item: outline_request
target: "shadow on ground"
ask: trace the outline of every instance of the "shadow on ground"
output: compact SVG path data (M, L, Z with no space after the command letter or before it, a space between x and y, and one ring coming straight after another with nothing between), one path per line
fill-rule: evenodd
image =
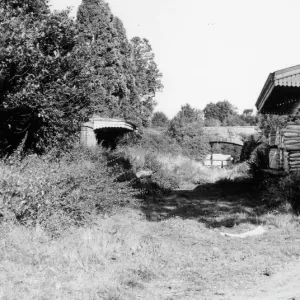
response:
M259 180L249 179L240 179L232 180L224 179L212 184L213 183L199 185L194 190L180 190L174 191L168 195L160 196L146 196L143 209L149 221L157 221L170 218L177 217L184 219L194 219L204 224L208 227L231 227L243 223L259 224L258 217L266 210L260 201L259 192Z

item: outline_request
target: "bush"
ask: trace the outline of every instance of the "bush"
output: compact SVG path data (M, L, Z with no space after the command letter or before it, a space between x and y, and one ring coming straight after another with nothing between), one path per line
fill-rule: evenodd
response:
M70 226L76 226L85 224L91 221L93 215L99 213L110 212L114 207L122 205L132 200L132 196L136 194L130 186L128 182L117 182L118 175L113 169L108 167L105 157L100 150L93 150L77 149L70 153L65 155L58 160L46 156L42 157L34 156L28 157L21 162L10 165L3 162L1 164L0 179L0 186L1 190L0 199L0 208L5 216L7 214L12 214L19 223L27 225L34 225L39 224L47 229L52 233L57 232L61 229L65 229Z
M277 207L282 205L286 206L287 204L291 206L293 210L296 214L300 214L300 173L291 173L283 177L278 180L278 178L268 178L264 180L263 185L262 200L269 206L273 207Z

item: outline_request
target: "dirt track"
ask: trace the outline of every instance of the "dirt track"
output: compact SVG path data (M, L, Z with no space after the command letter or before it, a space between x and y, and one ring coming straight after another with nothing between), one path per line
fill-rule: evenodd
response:
M247 290L245 292L236 294L231 296L230 299L234 300L243 299L250 299L257 300L268 299L272 300L279 299L292 300L292 299L296 300L300 299L300 259L299 262L288 265L284 270L277 273L272 276L264 278L261 283L257 286L253 287L253 289Z
M212 252L216 250L226 257L226 261L219 260L220 264L228 263L228 267L220 268L215 266L207 269L203 268L203 272L213 272L213 276L207 275L208 290L201 295L195 294L180 299L235 300L252 299L256 300L273 299L290 299L300 300L300 267L298 230L297 225L291 224L283 218L282 223L276 215L269 215L276 221L268 220L269 216L259 204L256 186L247 182L234 183L224 182L224 184L201 185L191 190L182 190L163 200L155 209L163 218L176 217L196 220L210 229L217 235ZM267 229L266 233L260 236L242 239L231 237L218 237L221 232L240 233L253 229L258 225L262 225ZM233 257L235 252L245 255L242 259ZM263 272L263 264L268 271Z

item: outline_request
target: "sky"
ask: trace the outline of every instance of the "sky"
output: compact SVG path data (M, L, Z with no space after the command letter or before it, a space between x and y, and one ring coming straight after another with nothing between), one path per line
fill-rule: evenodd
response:
M292 0L167 0L107 0L114 15L119 17L123 22L129 38L136 36L147 38L152 46L158 66L163 75L164 90L156 96L157 104L156 111L162 111L172 118L180 110L181 106L188 103L194 108L203 109L209 103L227 100L237 107L240 113L245 109L251 108L255 109L255 103L269 74L274 71L295 65L300 64L300 39L299 35L300 25L300 0ZM73 5L73 16L82 0L50 0L53 9L62 9Z

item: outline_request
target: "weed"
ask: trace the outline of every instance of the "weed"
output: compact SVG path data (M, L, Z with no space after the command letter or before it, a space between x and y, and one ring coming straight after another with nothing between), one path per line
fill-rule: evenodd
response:
M107 166L106 158L100 150L93 150L75 149L72 153L68 153L63 156L57 161L52 158L45 156L40 157L36 156L28 157L22 161L14 164L1 163L0 176L0 185L1 189L0 200L0 209L3 215L7 215L12 214L17 222L26 225L34 225L39 224L48 229L49 232L56 234L70 226L76 225L82 225L88 222L92 219L94 214L102 213L111 211L114 207L124 205L132 200L135 193L130 187L128 182L118 182L118 176L121 174L116 174L115 170Z

